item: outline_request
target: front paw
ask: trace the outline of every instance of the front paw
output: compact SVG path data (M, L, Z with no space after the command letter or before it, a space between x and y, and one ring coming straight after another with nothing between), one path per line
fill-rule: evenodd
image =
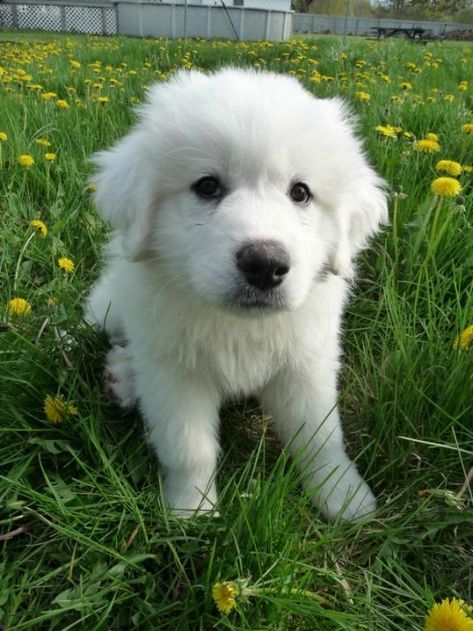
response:
M114 345L109 351L107 355L104 376L104 392L111 402L123 408L130 408L137 404L135 388L135 381L131 363L131 358L127 346Z
M198 479L192 479L192 476L177 472L167 472L164 485L165 496L173 515L183 518L189 518L196 515L207 514L214 512L217 498L216 486L213 481Z
M314 503L320 507L326 518L330 521L340 518L347 521L352 522L374 517L377 505L376 500L369 486L361 477L353 464L341 474L338 470L333 472L332 476L325 480L314 497Z

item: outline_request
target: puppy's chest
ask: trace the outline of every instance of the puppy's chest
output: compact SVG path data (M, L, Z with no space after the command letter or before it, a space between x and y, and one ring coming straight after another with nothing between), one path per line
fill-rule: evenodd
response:
M270 345L256 344L243 340L239 340L232 348L215 348L202 354L202 359L208 366L209 371L218 385L220 390L229 396L255 394L268 382L288 359L282 348L276 349Z
M187 368L209 376L225 396L249 395L256 393L273 377L290 358L292 344L287 335L278 335L268 326L266 331L264 327L238 326L234 322L232 326L215 326L198 331L195 327L190 335L183 335L178 342L179 348L176 355Z

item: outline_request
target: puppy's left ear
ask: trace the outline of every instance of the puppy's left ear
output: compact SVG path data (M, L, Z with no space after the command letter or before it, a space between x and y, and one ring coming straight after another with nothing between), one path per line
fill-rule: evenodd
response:
M377 233L381 225L386 224L388 220L386 187L384 182L368 165L363 159L363 164L356 175L352 180L352 185L343 192L334 211L338 235L337 242L333 255L332 266L335 273L349 279L354 276L353 262L357 254L366 246L369 239Z
M97 187L94 198L101 215L121 237L122 247L127 257L132 260L139 260L146 257L152 212L153 195L149 185L152 180L149 174L151 161L146 156L146 140L141 130L134 130L112 148L95 154L93 161L98 169L91 179Z

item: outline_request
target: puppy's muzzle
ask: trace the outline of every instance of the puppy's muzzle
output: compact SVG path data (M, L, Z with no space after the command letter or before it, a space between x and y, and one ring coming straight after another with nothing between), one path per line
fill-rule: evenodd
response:
M239 250L236 254L236 265L248 283L252 286L264 291L272 289L281 284L290 269L290 261L289 256L284 247L276 241L268 240L261 240L248 243Z

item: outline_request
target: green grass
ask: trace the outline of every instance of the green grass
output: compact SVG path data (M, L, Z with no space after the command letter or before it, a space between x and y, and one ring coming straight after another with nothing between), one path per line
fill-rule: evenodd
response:
M455 596L472 601L473 517L471 485L458 495L473 461L472 352L452 348L456 336L472 322L472 172L461 173L462 194L440 203L430 190L439 157L473 165L473 136L461 133L461 125L473 122L472 85L465 92L457 89L473 62L473 47L442 42L421 46L401 41L373 42L332 37L306 38L285 44L147 40L3 33L0 54L0 128L9 138L0 144L0 418L0 533L19 533L0 543L0 621L6 629L211 629L355 631L421 630L427 609L435 600ZM220 503L218 516L178 521L163 508L157 463L145 445L140 417L113 409L101 394L101 366L107 342L81 326L81 303L99 268L99 250L107 232L95 213L86 184L90 154L119 138L133 122L132 106L144 97L145 87L182 65L211 69L226 63L293 72L318 96L343 95L356 111L371 161L387 180L391 191L391 223L360 261L359 278L346 318L340 400L348 447L379 497L380 509L376 520L363 525L325 524L301 490L296 470L252 401L228 409L222 419L223 458L219 473ZM215 581L245 578L265 591L226 617L217 612L210 593ZM43 412L44 396L58 393L77 406L79 413L58 426L50 423ZM441 151L434 155L414 152L413 142L430 132L438 133ZM10 317L7 304L15 296L29 300L30 314ZM29 221L40 217L48 226L47 238L30 237ZM402 127L397 139L384 138L373 129L381 123ZM73 348L62 348L56 332L66 328L77 340ZM75 261L74 273L65 275L56 262L63 255ZM27 169L16 162L19 154L32 154L36 164ZM332 605L324 606L303 591L322 594ZM356 100L359 90L371 94L369 103ZM53 91L58 96L46 102L38 95ZM46 137L52 145L44 149L34 140ZM69 109L55 106L56 99L67 99ZM46 151L58 154L52 163L43 159ZM401 81L410 81L413 90L401 91ZM107 103L96 102L97 93L110 97ZM81 68L71 69L70 58L80 62Z

